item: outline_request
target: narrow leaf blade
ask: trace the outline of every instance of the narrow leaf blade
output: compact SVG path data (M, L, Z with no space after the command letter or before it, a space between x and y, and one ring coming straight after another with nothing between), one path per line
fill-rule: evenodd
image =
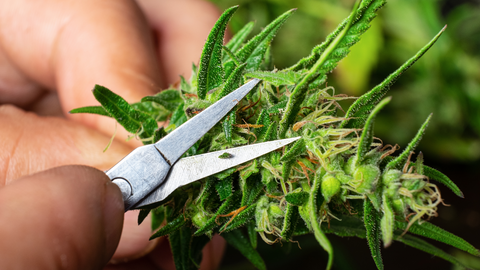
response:
M380 220L381 219L380 214L376 210L372 203L368 199L364 201L364 219L366 231L366 236L368 244L370 248L371 253L377 267L380 270L384 269L384 267L381 255L380 241L381 237Z
M431 118L432 114L429 115L429 116L421 127L418 131L416 135L402 153L397 157L388 163L385 170L394 169L399 169L403 166L407 159L411 151L414 151L416 147L419 143L426 129Z
M238 250L256 267L261 270L266 270L266 266L265 263L258 252L252 247L248 239L244 236L240 230L236 230L229 232L221 234L221 235L227 242L229 244Z
M463 192L459 189L457 185L445 175L439 171L433 168L423 165L424 173L425 176L429 177L429 179L431 179L441 183L447 187L452 191L458 196L462 198L464 198Z
M404 63L401 67L391 74L381 83L367 93L358 98L349 108L345 116L346 119L340 124L339 128L357 128L362 127L365 122L368 115L375 106L388 91L393 83L410 67L428 51L433 45L444 31L445 26L437 35L414 56Z
M207 92L221 85L223 81L224 74L221 62L222 54L222 49L225 30L228 22L238 7L237 5L226 10L217 21L210 33L205 43L200 60L198 74L197 78L198 96L201 99L205 99Z

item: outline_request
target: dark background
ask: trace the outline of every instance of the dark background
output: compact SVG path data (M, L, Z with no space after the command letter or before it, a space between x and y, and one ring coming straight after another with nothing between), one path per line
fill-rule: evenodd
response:
M351 53L329 77L329 84L335 87L337 92L357 96L363 94L380 82L427 43L447 23L447 30L432 48L411 68L399 80L387 94L394 98L377 119L375 133L384 143L406 145L429 114L433 112L433 118L422 142L417 149L423 152L427 164L440 170L451 178L464 193L465 199L457 197L445 187L440 186L444 200L449 206L439 206L439 217L432 219L431 222L467 240L475 246L480 248L480 110L480 1L468 0L389 0L375 20L371 28L354 47ZM318 44L349 14L353 1L347 0L212 0L221 10L234 5L241 5L230 24L230 30L233 34L249 21L256 21L255 33L279 15L292 8L299 8L279 32L272 45L274 64L280 69L293 64L310 53L311 48ZM326 265L326 255L311 234L297 238L302 250L295 244L269 246L259 239L258 249L269 269L323 269ZM382 250L385 269L455 269L450 263L396 242L390 248ZM330 234L335 253L334 269L376 269L365 239L341 238ZM235 250L228 246L221 269L255 269ZM480 269L480 260L443 244L435 244L467 264ZM350 104L344 103L344 109Z

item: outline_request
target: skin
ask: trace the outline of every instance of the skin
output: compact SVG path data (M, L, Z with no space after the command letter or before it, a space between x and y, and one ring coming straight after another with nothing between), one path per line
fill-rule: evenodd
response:
M140 226L136 225L137 212L119 213L119 195L115 187L109 184L104 174L94 168L106 171L139 144L134 140L125 143L128 134L110 118L93 115L68 115L70 109L98 104L90 91L98 83L113 90L130 102L137 102L144 96L153 94L178 81L178 75L190 76L191 63L198 61L204 41L219 15L218 10L208 3L198 0L144 0L134 1L101 0L64 1L52 0L0 1L0 109L0 190L0 255L0 268L9 270L12 264L19 268L52 269L64 269L64 258L70 258L78 264L68 264L66 269L99 269L110 262L106 269L174 269L167 240L147 241L151 233L148 219ZM218 267L225 243L217 237L204 250L203 270ZM114 142L106 153L102 152L116 128L118 129ZM105 205L108 200L112 206L108 213L96 205ZM70 166L79 163L90 167Z

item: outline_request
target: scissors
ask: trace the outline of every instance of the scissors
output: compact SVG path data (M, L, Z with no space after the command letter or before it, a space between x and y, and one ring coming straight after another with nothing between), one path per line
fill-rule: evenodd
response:
M214 174L236 166L261 156L284 146L299 139L299 137L254 144L183 158L179 158L217 123L252 89L257 85L260 80L253 79L209 107L180 126L154 144L138 147L105 173L120 188L124 202L125 211L140 208L163 201L174 191L180 187Z

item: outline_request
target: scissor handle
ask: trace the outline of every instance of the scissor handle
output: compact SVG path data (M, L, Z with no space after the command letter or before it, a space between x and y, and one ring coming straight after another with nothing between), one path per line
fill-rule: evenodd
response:
M153 190L163 183L171 167L165 160L154 145L140 146L134 150L113 167L105 173L120 188L124 200L125 212L129 210L142 199L148 195ZM156 183L156 186L151 186L151 183Z

